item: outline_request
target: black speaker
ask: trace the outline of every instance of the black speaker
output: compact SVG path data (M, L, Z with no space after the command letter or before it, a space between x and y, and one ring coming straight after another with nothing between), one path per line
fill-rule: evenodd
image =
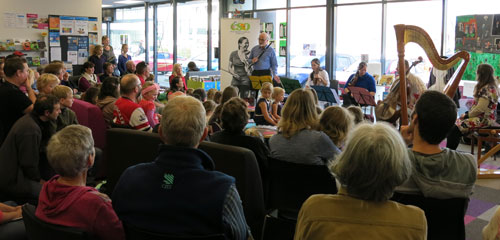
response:
M104 8L103 10L102 8L102 21L105 22L113 22L115 15L115 9L108 8Z

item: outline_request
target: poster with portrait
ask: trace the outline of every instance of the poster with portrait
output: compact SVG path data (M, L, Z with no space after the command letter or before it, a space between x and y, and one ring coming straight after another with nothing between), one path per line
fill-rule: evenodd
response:
M248 78L248 73L250 70L248 62L244 60L247 60L251 49L258 44L258 36L260 32L260 19L229 19L225 18L221 20L221 41L220 58L221 82L221 90L230 85L238 84L242 81L246 81Z
M490 35L500 35L500 14L497 14L493 15L492 34Z

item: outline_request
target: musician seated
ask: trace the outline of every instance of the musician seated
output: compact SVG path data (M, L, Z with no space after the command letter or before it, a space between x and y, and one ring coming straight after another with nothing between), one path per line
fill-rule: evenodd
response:
M417 102L412 116L410 126L401 126L401 133L406 142L414 145L408 151L410 159L414 165L413 169L416 171L404 184L396 188L396 192L411 194L422 195L429 197L441 199L458 198L468 198L471 194L476 178L477 164L472 155L467 153L458 152L447 148L441 149L439 145L442 140L446 137L449 131L454 125L456 117L456 105L449 97L442 93L435 91L427 91L421 96Z
M322 86L329 87L330 83L328 73L326 70L322 69L320 65L320 61L318 58L314 58L311 62L311 67L313 71L310 74L307 80L305 85L306 87L315 86Z
M356 73L351 75L345 85L344 90L343 100L344 100L343 106L346 107L352 104L356 104L355 100L350 95L348 87L359 87L367 89L370 93L370 95L375 96L376 90L376 86L374 77L367 72L367 62L359 62L358 69Z

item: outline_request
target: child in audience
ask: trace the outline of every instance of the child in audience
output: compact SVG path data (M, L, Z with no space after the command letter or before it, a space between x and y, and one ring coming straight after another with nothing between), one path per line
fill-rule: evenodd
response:
M260 139L264 142L265 142L264 137L260 131L255 127L252 127L247 129L246 128L245 133L246 135L256 137Z
M58 98L60 104L61 112L58 117L56 123L56 131L58 131L69 125L78 124L78 122L75 112L70 109L74 101L73 96L73 92L71 88L67 86L62 85L58 85L53 89L52 94Z
M216 92L217 92L217 89L215 88L211 88L213 89L209 89L207 93L207 100L214 100Z
M204 89L202 88L197 88L199 89L195 89L193 93L193 96L198 99L202 102L205 102L207 99L207 95Z
M224 89L221 95L221 99L220 101L221 103L216 107L212 116L209 120L209 126L210 131L209 134L211 134L219 131L222 130L221 126L221 122L220 115L222 111L223 104L228 101L232 98L234 97L238 97L238 90L236 87L230 86Z
M82 100L83 100L90 103L94 105L96 105L99 92L99 88L97 87L89 87L86 92L82 94Z
M361 108L357 106L349 106L347 109L352 115L354 118L354 124L356 125L364 121L364 115Z
M186 95L191 96L193 96L194 90L193 88L188 88L186 91Z
M146 82L149 81L154 81L155 79L155 75L154 74L150 74L145 80Z
M277 124L277 120L271 115L271 110L270 99L273 92L273 88L271 83L267 82L262 85L261 92L261 97L258 99L257 104L255 111L254 120L257 125L271 125L275 126Z
M214 95L214 99L213 99L216 103L217 104L221 104L222 92L220 91L216 91Z
M150 126L155 126L160 123L159 122L161 115L157 114L156 111L156 107L154 102L157 98L159 89L159 85L153 82L149 81L148 81L143 84L141 93L143 97L139 104L143 109L148 119Z
M46 73L41 75L37 82L37 88L39 92L40 93L47 94L51 94L52 90L56 87L55 86L59 85L60 81L57 77L57 76L53 74L48 74Z
M285 92L283 88L279 87L274 87L272 95L273 100L272 107L272 116L278 121L279 121L281 117L282 101L284 100L284 96Z
M347 109L338 106L331 106L326 108L321 115L319 125L319 130L322 131L329 136L333 143L340 149L342 149L345 140L351 127L353 122L352 116Z
M203 101L203 105L205 109L206 113L206 118L207 124L208 126L208 122L212 116L217 105L213 100L208 100L204 102Z

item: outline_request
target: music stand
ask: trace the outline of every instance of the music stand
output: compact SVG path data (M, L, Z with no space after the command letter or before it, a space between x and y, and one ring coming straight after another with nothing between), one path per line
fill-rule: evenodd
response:
M359 87L348 87L348 89L351 93L351 95L360 106L364 107L369 106L373 107L377 105L376 104L374 98L367 89ZM373 115L373 108L371 108L370 115Z
M329 87L321 86L311 86L316 92L318 96L318 100L325 102L327 102L333 104L340 104L340 100L336 91L333 89Z
M268 82L272 84L272 77L269 75L265 75L263 76L249 76L251 83L253 91L254 90L260 90L265 82Z
M285 91L287 94L291 94L294 90L302 87L299 81L294 79L287 78L281 77L281 82Z

